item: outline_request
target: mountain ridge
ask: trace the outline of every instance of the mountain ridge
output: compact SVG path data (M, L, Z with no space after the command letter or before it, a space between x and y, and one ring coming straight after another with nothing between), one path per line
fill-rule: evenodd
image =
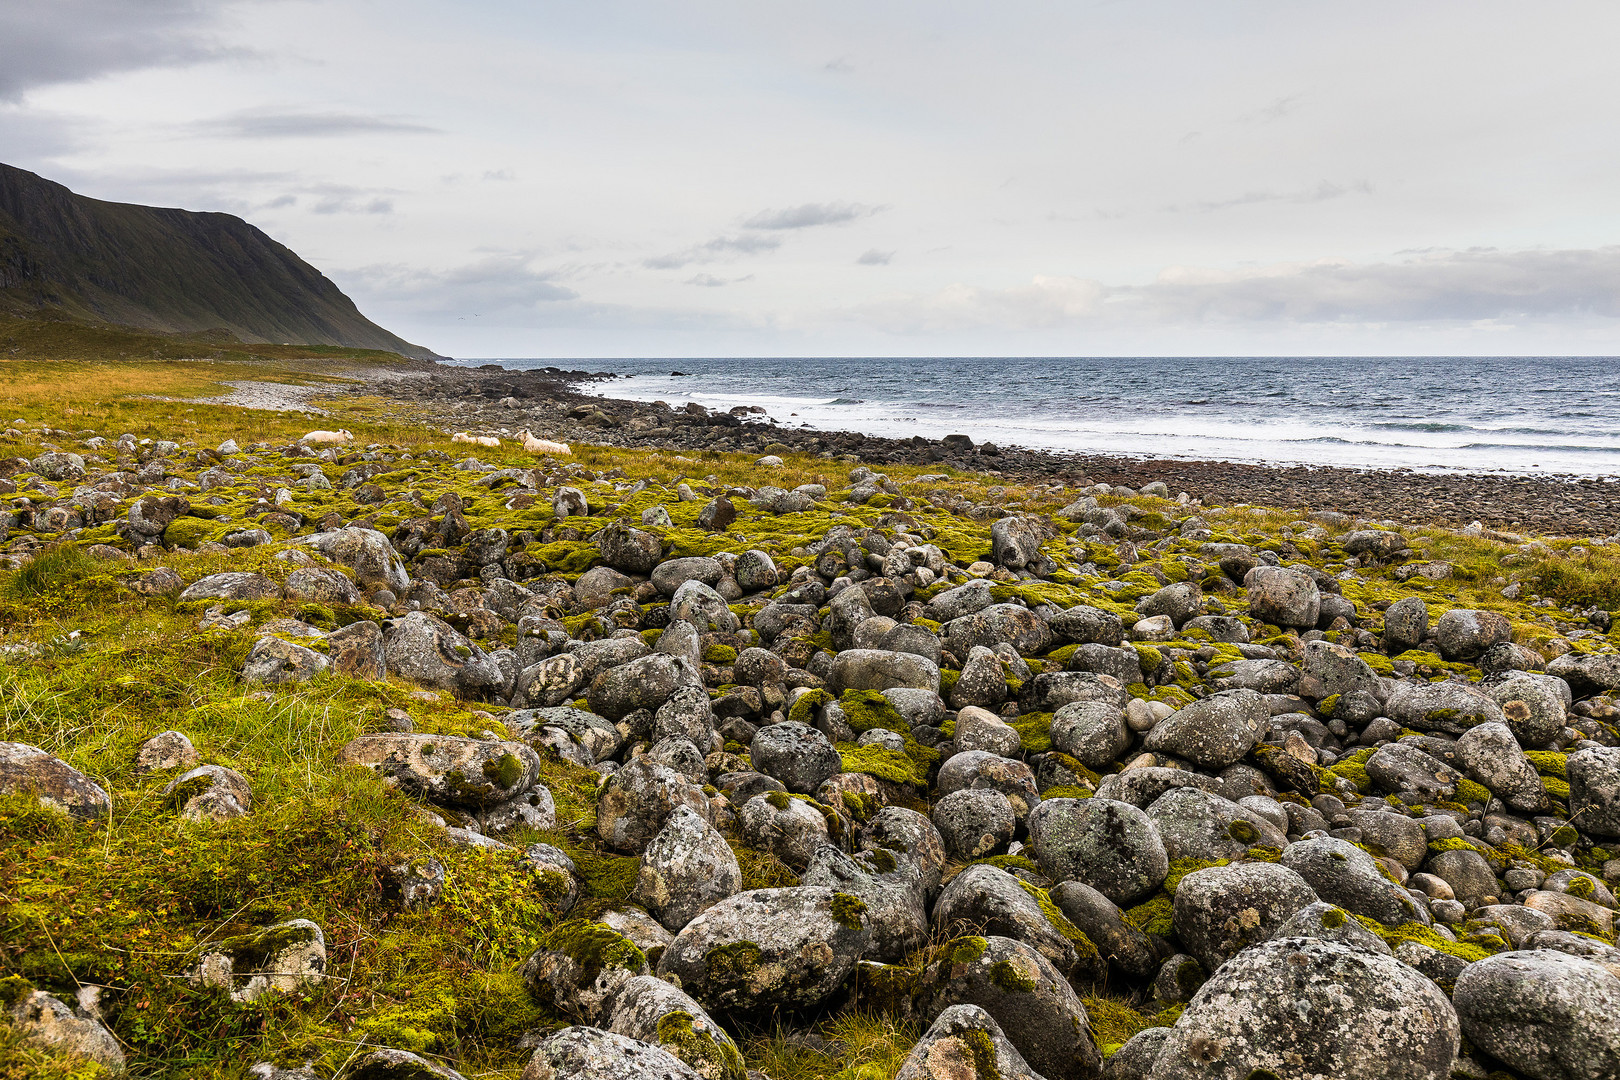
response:
M225 329L245 343L324 345L384 350L419 359L439 359L438 354L400 338L365 317L350 298L315 267L247 221L233 215L103 201L84 196L36 174L0 163L0 312L25 316L43 315L181 334Z

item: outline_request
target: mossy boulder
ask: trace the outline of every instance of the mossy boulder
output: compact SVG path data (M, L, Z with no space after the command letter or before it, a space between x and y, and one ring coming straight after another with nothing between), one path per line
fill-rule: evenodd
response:
M617 993L634 977L649 973L646 956L631 940L602 923L578 918L558 925L543 935L539 947L524 961L522 978L536 996L570 1018L592 1025L604 1024Z

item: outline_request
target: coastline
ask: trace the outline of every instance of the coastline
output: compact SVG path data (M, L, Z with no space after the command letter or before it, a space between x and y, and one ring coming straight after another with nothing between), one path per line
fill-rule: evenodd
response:
M1330 510L1408 525L1480 526L1505 532L1594 537L1620 535L1620 487L1614 480L1553 474L1531 476L1485 473L1446 473L1079 453L973 443L965 439L887 438L854 432L780 426L743 407L719 414L673 400L666 406L590 393L613 375L557 369L510 370L493 364L476 367L443 366L402 380L377 371L354 390L383 397L402 418L451 430L500 436L528 426L538 436L566 441L666 450L805 453L869 465L932 464L1028 482L1045 481L1081 486L1099 483L1135 488L1158 480L1211 506L1245 503L1311 511Z

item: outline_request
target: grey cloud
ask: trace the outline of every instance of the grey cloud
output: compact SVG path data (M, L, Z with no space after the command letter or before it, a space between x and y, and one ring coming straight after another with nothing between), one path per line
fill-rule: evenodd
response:
M1321 202L1356 194L1370 194L1374 191L1371 183L1365 180L1354 181L1348 184L1341 184L1323 180L1314 186L1290 191L1251 191L1235 197L1219 200L1170 205L1162 208L1166 213L1180 213L1185 212L1206 213L1243 206L1267 203L1292 203L1301 204Z
M735 236L719 236L705 243L681 251L645 259L643 265L650 269L679 269L695 263L706 263L735 258L741 255L758 254L773 251L780 247L782 241L777 237L742 235Z
M366 266L343 275L363 297L381 304L409 304L413 310L432 315L484 314L506 310L518 310L578 299L578 292L557 282L565 273L556 269L537 269L531 266L532 256L524 253L494 253L462 266L441 270L426 270L399 265Z
M730 283L726 280L704 273L688 279L683 283L705 287L721 287Z
M188 131L200 136L238 138L289 138L343 136L375 133L440 134L439 129L405 118L336 112L307 112L254 109L188 125Z
M743 228L761 230L786 230L845 223L867 217L879 212L884 208L854 203L808 203L799 206L778 210L766 210L758 212L743 222Z
M895 253L892 251L886 252L875 249L869 249L856 259L856 263L860 265L889 265Z
M0 100L17 101L31 88L58 83L82 81L113 73L156 67L180 66L231 56L246 55L245 50L225 46L212 35L225 4L222 0L14 0L0 6Z
M994 327L1116 326L1226 324L1405 325L1529 321L1575 316L1620 317L1620 245L1591 249L1507 251L1488 249L1434 252L1398 261L1358 264L1339 259L1234 270L1175 267L1146 285L1110 285L1091 279L1039 275L1028 284L999 290L957 284L930 295L899 297L862 307L860 317L887 329L908 332Z

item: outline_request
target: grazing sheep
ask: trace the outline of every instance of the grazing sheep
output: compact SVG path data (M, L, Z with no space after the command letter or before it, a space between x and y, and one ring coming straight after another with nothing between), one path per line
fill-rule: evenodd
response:
M474 438L465 431L452 434L451 441L454 443L472 443Z
M451 441L457 443L464 443L497 449L501 444L500 439L489 436L473 436L465 432L458 432L453 435Z
M300 441L307 443L323 444L328 443L340 443L353 441L354 437L352 433L345 428L337 431L323 430L315 430L307 433Z
M537 438L526 429L517 432L526 451L535 454L571 454L571 449L568 444Z

